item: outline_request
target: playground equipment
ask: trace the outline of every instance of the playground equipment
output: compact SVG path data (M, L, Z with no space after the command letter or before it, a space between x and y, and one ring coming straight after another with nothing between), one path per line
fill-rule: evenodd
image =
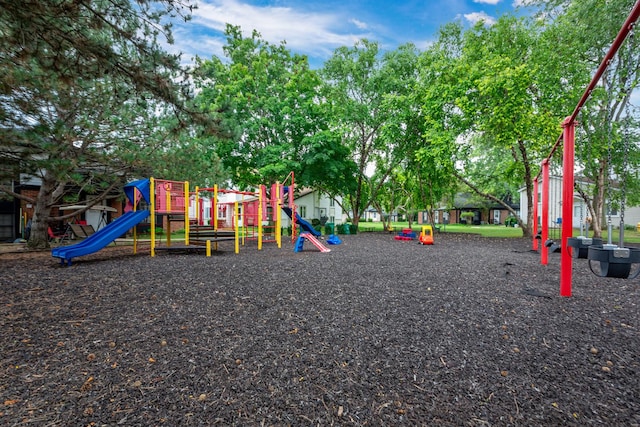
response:
M321 232L315 229L312 224L301 217L297 212L297 207L294 202L294 194L295 184L294 173L292 170L282 183L276 184L274 191L278 192L281 210L291 219L291 234L292 242L296 241L297 229L298 226L306 232L316 237L321 237Z
M565 202L562 206L562 228L561 247L569 248L568 240L573 234L574 169L575 157L575 136L576 120L578 115L618 52L628 35L632 35L634 26L640 15L640 1L637 1L621 28L607 53L602 60L597 70L571 115L563 120L563 131L553 146L548 156L542 163L543 186L542 197L542 229L541 238L545 242L548 231L548 222L545 217L548 213L548 195L549 163L559 145L563 143L562 162L562 198ZM587 255L592 271L602 277L608 277L627 278L636 276L630 274L631 264L636 264L640 262L639 250L631 248L624 248L622 241L624 226L622 213L620 231L620 245L589 245ZM571 296L572 288L573 259L570 250L563 250L561 254L560 277L560 296ZM537 225L537 204L538 176L534 182L534 218ZM543 245L541 252L541 264L547 264L547 248ZM600 264L600 270L595 272L592 264L596 262ZM534 237L534 248L538 245ZM536 234L536 228L534 224L534 235ZM631 43L628 49L632 49ZM547 203L545 207L545 197Z
M553 227L551 228L553 236L549 238L545 241L545 245L548 249L550 253L561 252L561 246L556 239L560 240L561 236L560 235L560 226L562 222L562 218L558 217L553 223Z
M71 265L71 258L92 253L103 248L133 228L133 247L136 254L138 243L136 226L150 217L150 256L155 257L157 250L206 250L206 255L211 256L211 250L218 250L218 241L234 241L235 253L239 253L240 245L252 240L257 241L258 250L262 249L263 242L275 242L281 248L281 210L285 187L278 183L272 185L269 198L265 186L260 186L256 192L244 192L233 190L219 189L216 185L212 188L197 188L192 194L189 190L189 182L149 178L128 183L123 189L128 200L126 212L119 218L74 245L57 247L52 250L52 256L60 258L62 263ZM293 173L291 173L291 184L287 189L290 204L285 210L292 218L295 227L297 221L307 234L303 239L310 240L315 245L325 247L315 238L321 235L311 225L297 214L293 202ZM172 227L175 222L185 233L184 243L172 244L171 239ZM212 224L204 221L204 193L212 194L213 198L208 208ZM163 229L166 241L163 246L158 238L158 229ZM223 201L218 200L221 194L231 195L230 199ZM139 209L142 201L146 203L149 209Z
M433 230L431 225L423 225L421 229L421 232L418 239L420 244L425 245L433 245L434 242L433 237Z
M76 244L67 246L62 246L52 249L52 256L60 258L62 266L66 264L70 266L72 262L72 258L90 254L99 251L124 234L129 230L147 218L151 213L147 210L137 210L138 206L138 202L142 199L149 202L149 189L150 179L144 179L127 184L124 188L124 192L132 206L132 210L125 213L114 221L87 237L83 240ZM137 248L134 238L134 254Z
M190 220L194 224L190 229L190 240L192 244L204 244L208 241L212 242L217 251L217 242L237 238L239 243L245 245L247 241L255 240L260 251L264 242L275 242L281 248L281 216L277 208L278 204L278 195L276 189L272 185L271 198L267 197L266 187L262 184L255 192L220 189L217 185L212 188L202 188L196 187L196 191L191 195L191 202L192 206Z
M580 236L567 238L567 242L568 248L573 259L587 259L589 246L594 245L602 245L602 239L589 237L589 228L590 220L584 218L583 212L585 208L584 203L580 208Z
M595 274L601 277L628 278L636 278L640 272L640 248L624 248L624 216L626 197L626 177L627 171L626 162L628 155L629 139L628 124L624 130L623 141L623 166L621 180L621 184L619 236L619 241L618 245L612 244L612 232L613 230L611 218L612 207L610 189L606 188L609 195L608 206L608 244L592 245L588 247L587 257L590 270ZM612 161L611 132L611 122L608 120L608 135L609 139L607 168L611 168ZM630 118L629 104L627 103L626 117ZM635 273L631 273L631 269L634 264L636 265ZM625 124L629 121L625 119ZM611 177L611 171L608 171Z
M294 252L301 252L303 249L304 241L307 240L310 242L323 253L330 252L330 249L324 246L314 235L309 232L302 232L297 239L294 249Z
M153 221L157 215L163 215L163 226L166 230L167 241L164 247L158 246L155 236L156 225L152 223L152 257L158 249L194 249L205 246L208 257L212 250L218 250L218 242L232 239L235 243L235 252L238 253L240 245L245 245L247 241L256 241L260 251L264 242L276 242L280 249L282 241L282 212L286 213L292 220L292 242L296 242L297 228L298 224L305 234L302 241L309 240L323 252L329 251L315 238L321 236L320 232L298 214L294 202L294 175L292 171L282 183L273 183L269 189L263 185L259 186L256 191L243 191L222 189L217 186L206 188L196 187L194 192L189 192L188 182L180 182L161 180L152 180L152 191L155 196L151 208ZM176 221L184 224L185 234L185 245L172 245L170 240L171 224ZM297 243L301 248L303 243Z
M417 236L415 232L410 228L405 228L397 234L394 238L396 240L400 240L404 241L415 240Z

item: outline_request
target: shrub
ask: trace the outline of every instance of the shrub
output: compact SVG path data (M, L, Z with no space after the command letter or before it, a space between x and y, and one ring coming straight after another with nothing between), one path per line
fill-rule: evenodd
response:
M460 216L461 220L464 220L466 224L471 224L474 216L474 213L472 212L462 212Z

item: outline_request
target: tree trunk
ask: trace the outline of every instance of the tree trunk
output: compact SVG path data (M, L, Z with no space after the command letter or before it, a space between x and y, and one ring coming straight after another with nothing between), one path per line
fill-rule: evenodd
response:
M47 173L44 174L37 199L34 204L34 214L32 220L32 227L30 237L28 241L28 247L32 249L45 249L49 248L48 235L49 224L56 186L56 182L47 178Z
M458 173L454 172L454 174L459 180L465 184L477 194L488 199L493 201L499 204L509 211L513 216L517 218L519 226L523 229L523 237L531 237L531 228L522 226L524 225L522 219L518 217L514 209L506 203L500 199L490 194L486 193L482 191L476 186L472 183L463 177Z
M605 189L605 172L608 168L604 160L600 165L597 178L596 177L597 184L594 190L593 205L591 208L592 222L591 222L594 234L594 237L602 238L602 230L605 225L606 227L605 196L606 198Z

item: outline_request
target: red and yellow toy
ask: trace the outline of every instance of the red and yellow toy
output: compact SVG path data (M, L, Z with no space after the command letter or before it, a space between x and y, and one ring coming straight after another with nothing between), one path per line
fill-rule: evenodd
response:
M419 243L423 245L433 245L434 242L433 237L433 230L431 225L423 225L421 229L421 232L419 236Z

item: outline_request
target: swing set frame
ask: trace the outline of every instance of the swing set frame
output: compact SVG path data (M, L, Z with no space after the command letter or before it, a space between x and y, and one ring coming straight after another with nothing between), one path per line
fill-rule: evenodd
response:
M563 162L562 169L563 173L562 200L573 201L574 191L575 137L576 118L622 45L626 38L632 33L635 23L640 17L640 0L638 0L625 21L586 89L577 104L572 114L564 119L562 123L563 131L552 147L547 157L543 160L541 169L543 189L542 195L543 199L541 240L545 243L548 237L548 208L545 214L545 197L547 198L547 209L548 207L548 191L545 196L544 185L548 186L549 162L558 148L562 143L563 150L562 154ZM568 250L568 239L572 237L573 231L573 203L562 203L561 249L560 282L560 295L567 297L572 296L572 279L573 261L570 250ZM537 195L539 174L534 181L534 211L537 210ZM541 263L546 264L548 253L546 245L541 246ZM537 212L534 212L534 222L533 235L537 235ZM538 241L534 238L533 247L537 249Z

